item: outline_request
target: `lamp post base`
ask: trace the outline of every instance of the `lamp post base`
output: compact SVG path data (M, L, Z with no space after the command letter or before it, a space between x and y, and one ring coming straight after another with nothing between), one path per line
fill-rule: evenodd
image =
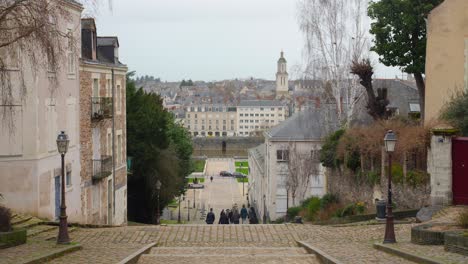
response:
M64 216L61 215L60 217L59 232L57 240L57 244L70 244L70 239L68 233L67 217L66 215Z
M385 244L396 243L396 241L394 229L394 218L392 212L392 206L390 205L391 206L387 206L387 217L386 222L385 235L383 243Z

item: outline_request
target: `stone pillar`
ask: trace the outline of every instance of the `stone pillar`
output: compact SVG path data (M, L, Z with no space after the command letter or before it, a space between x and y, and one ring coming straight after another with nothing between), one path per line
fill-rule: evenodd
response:
M428 151L427 164L427 171L430 175L431 189L431 205L451 205L453 197L452 190L452 136L456 133L451 129L439 129L435 128L432 132L430 148Z

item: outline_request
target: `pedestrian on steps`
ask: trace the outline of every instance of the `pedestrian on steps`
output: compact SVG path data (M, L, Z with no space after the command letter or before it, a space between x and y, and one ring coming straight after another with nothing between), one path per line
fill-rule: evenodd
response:
M206 221L207 224L213 224L215 221L215 213L214 215L213 210L214 209L210 208L210 212L207 214Z
M229 223L232 224L233 224L233 214L232 210L227 209L227 213L228 211L227 216L229 220Z
M229 221L227 216L224 210L225 209L223 209L220 214L220 218L218 224L229 224Z
M240 215L238 210L236 206L233 210L232 217L232 222L235 224L239 224L240 220Z
M213 176L211 176L210 179L211 182L213 182Z
M245 206L245 204L243 204L240 213L242 221L242 224L246 223L247 215L248 217L248 212Z

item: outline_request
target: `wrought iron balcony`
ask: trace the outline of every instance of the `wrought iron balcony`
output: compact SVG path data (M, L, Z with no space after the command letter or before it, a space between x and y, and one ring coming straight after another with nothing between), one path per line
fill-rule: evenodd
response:
M107 177L112 174L112 156L101 156L101 159L94 159L92 160L93 168L92 181L97 181Z
M111 118L112 116L112 97L92 97L91 100L92 105L91 118L96 121L101 120L105 118Z

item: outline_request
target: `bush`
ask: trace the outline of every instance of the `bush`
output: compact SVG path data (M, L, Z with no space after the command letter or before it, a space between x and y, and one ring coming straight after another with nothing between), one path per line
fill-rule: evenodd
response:
M344 135L345 131L345 130L341 129L332 134L326 138L325 142L320 151L320 161L323 165L324 167L335 168L340 164L340 160L338 158L337 153L337 149L340 138Z
M371 171L367 173L367 180L369 184L374 185L375 185L379 183L381 178L381 174L378 172L375 171Z
M316 218L321 221L325 221L329 220L334 217L339 217L339 215L337 215L337 211L339 211L340 216L341 214L341 210L340 205L336 203L331 203L333 204L328 204L328 205L325 209L321 209L317 214L317 216Z
M306 214L305 216L307 220L312 221L315 219L317 213L320 209L320 205L321 203L320 198L316 197L311 197L306 207Z
M303 208L299 206L295 207L292 207L288 208L287 213L287 214L289 218L289 219L293 219L294 217L298 216L301 211Z
M464 210L463 212L459 213L458 217L457 218L457 224L463 228L468 228L468 210Z
M408 171L407 176L407 183L414 187L424 184L430 179L429 175L426 172L418 170L411 170L413 171Z
M341 217L352 216L350 215L355 215L356 207L356 205L354 204L350 204L348 205L342 209L341 216Z
M454 126L459 129L464 136L468 136L468 92L466 91L454 95L450 103L447 104L445 108L442 112L441 118L450 122Z
M402 183L404 178L403 169L401 165L399 164L393 164L392 167L392 181L395 183Z
M361 162L360 155L358 151L352 151L348 157L347 158L346 163L346 167L354 172L356 172L361 166Z
M327 193L321 199L320 208L322 209L326 209L329 205L338 203L339 201L338 197L337 196L333 194Z
M11 213L10 209L0 205L0 232L7 232L11 231Z
M365 212L366 208L366 207L364 202L358 202L357 204L356 202L355 208L357 213L359 214L363 214Z

